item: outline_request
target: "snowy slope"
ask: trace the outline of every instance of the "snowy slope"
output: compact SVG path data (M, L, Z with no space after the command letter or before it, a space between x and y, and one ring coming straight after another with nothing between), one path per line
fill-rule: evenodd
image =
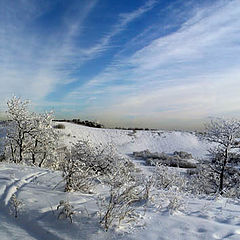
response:
M171 216L168 211L164 210L159 211L150 204L147 210L136 224L125 229L110 230L109 232L105 232L98 222L99 220L97 213L98 208L96 202L97 196L104 193L104 189L99 189L95 194L67 193L63 192L63 183L61 183L61 172L45 169L20 165L0 163L0 239L42 239L46 240L63 239L104 240L102 239L137 240L145 239L152 240L188 240L203 239L207 240L216 239L224 239L235 240L240 239L240 202L222 198L215 199L207 198L199 198L189 195L184 196L184 202L185 209ZM71 142L75 142L79 139L89 140L97 145L101 143L106 144L112 143L116 146L120 153L127 154L137 151L148 149L154 151L171 153L176 150L181 150L191 152L194 157L203 158L207 152L208 144L201 142L193 135L189 133L180 132L158 131L151 132L139 131L136 133L129 131L105 129L96 129L68 123L63 123L67 128L60 130L62 137L62 142L69 146ZM68 200L74 207L73 224L67 219L57 220L58 214L56 209L60 200ZM14 193L24 204L18 218L14 218L9 212L10 200Z
M172 153L175 151L185 151L190 153L196 158L202 158L206 157L207 151L209 147L209 143L204 142L199 140L196 136L188 132L172 131L138 131L135 133L130 130L102 129L92 128L74 124L70 123L64 123L65 129L59 131L64 133L64 143L67 145L72 142L76 142L78 139L85 140L89 140L97 145L101 143L104 144L108 144L110 143L116 146L120 153L129 154L133 153L135 151L140 151L148 149L152 152L161 152Z
M189 196L186 198L187 204L186 210L181 214L171 215L167 212L156 212L153 208L149 208L142 221L133 229L129 229L127 233L119 231L112 231L106 232L98 225L98 218L96 214L97 208L95 201L97 196L77 193L64 193L61 185L54 189L61 177L60 172L52 172L48 170L23 166L21 167L9 164L0 164L0 192L1 196L0 201L0 240L24 238L22 239L43 239L47 240L62 239L87 239L91 240L100 239L130 239L147 239L151 240L164 239L194 240L195 239L224 239L235 240L240 239L240 209L239 204L223 199L210 200L204 199L196 199ZM72 224L67 220L58 220L56 208L60 200L68 200L75 208L75 213ZM17 220L9 214L9 200L13 193L25 204ZM88 213L83 209L88 208Z

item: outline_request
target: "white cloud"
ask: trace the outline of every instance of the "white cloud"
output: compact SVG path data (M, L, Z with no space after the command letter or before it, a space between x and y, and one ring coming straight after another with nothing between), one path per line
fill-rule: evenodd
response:
M125 13L120 14L119 19L119 21L114 25L109 33L108 33L102 38L100 40L97 44L87 49L81 49L80 53L85 56L87 60L94 58L98 55L101 54L109 48L112 47L110 43L112 38L117 35L119 34L126 29L127 25L133 21L139 18L145 13L149 11L155 6L156 2L156 0L149 0L142 6L141 6L137 9L131 12Z
M147 46L138 51L130 57L116 59L111 66L107 67L103 72L92 79L85 85L80 88L75 90L68 96L67 100L76 99L79 94L83 99L86 91L88 95L96 90L103 90L104 94L97 95L96 103L100 103L96 106L89 108L89 112L94 110L98 115L110 114L120 116L131 114L143 118L149 116L157 121L161 118L170 119L176 118L180 119L185 118L203 118L213 114L218 114L230 112L240 112L240 99L239 95L240 85L240 47L239 43L240 35L240 4L238 0L233 1L220 1L210 7L195 10L195 14L192 18L185 22L179 30L164 37L161 37L153 41Z
M119 22L115 25L108 35L101 39L98 44L89 49L81 49L79 45L75 42L76 38L80 36L85 23L83 23L97 3L97 0L91 1L82 1L80 5L77 0L76 5L70 6L61 18L59 24L52 32L48 32L46 24L40 31L38 24L31 29L31 24L40 17L49 11L53 9L58 1L53 2L24 0L16 2L3 1L0 10L0 101L10 97L13 93L33 100L42 102L44 97L54 90L58 84L64 84L77 80L70 75L84 63L106 50L109 46L112 37L124 30L128 23L134 20L153 7L155 2L151 0L136 10L119 16ZM72 16L73 9L78 12L77 16Z
M85 20L97 1L83 1L78 5L72 7L78 9L78 16L71 16L71 10L65 11L65 15L59 20L59 25L50 32L46 24L41 30L40 25L32 26L37 19L52 9L58 1L51 2L41 1L27 1L5 1L0 9L0 100L2 100L10 95L15 94L36 100L41 100L54 89L57 84L62 84L72 80L69 75L78 67L78 59L82 57L77 55L77 47L74 43L74 38L81 33L82 26Z

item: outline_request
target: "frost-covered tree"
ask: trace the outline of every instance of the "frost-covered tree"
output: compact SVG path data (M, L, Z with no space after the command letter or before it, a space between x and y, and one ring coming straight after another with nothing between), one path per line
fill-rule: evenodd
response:
M29 136L31 140L31 145L29 149L29 152L31 156L32 163L35 165L37 164L40 168L44 164L46 160L51 161L50 165L54 161L57 156L58 140L58 133L52 126L53 114L51 111L50 113L40 114L33 114L32 123L35 128L35 131L31 132Z
M10 200L10 212L16 219L19 215L19 211L20 212L23 206L23 202L21 200L17 199L16 194L13 194Z
M210 165L211 170L215 173L215 178L218 182L218 191L222 194L225 186L227 186L231 173L229 176L229 170L231 167L231 159L230 157L233 152L240 148L240 143L238 138L240 137L240 121L233 119L222 119L218 118L213 120L208 124L206 126L206 130L204 134L203 133L203 138L208 141L215 144L215 147L211 148L209 151L212 157L212 161Z
M53 157L56 153L58 139L58 135L55 129L52 128L53 113L39 114L29 111L29 101L23 101L15 96L7 102L8 109L7 114L10 121L8 123L5 150L6 159L13 162L18 163L25 161L31 161L33 165L38 165L41 167L45 160Z
M8 116L10 121L9 122L7 130L7 137L5 153L6 157L12 161L16 163L22 162L25 154L29 148L31 144L29 140L29 135L34 131L31 119L33 118L27 108L28 108L29 101L21 101L21 99L16 97L11 98L7 103L8 108L7 113Z
M94 180L98 179L98 181L104 181L107 179L106 176L110 176L117 170L117 166L116 162L123 160L110 145L106 146L99 145L98 147L94 146L90 141L79 141L73 145L69 153L70 154L66 154L66 158L63 162L62 166L63 170L63 175L65 182L65 191L74 191L91 192L94 184Z

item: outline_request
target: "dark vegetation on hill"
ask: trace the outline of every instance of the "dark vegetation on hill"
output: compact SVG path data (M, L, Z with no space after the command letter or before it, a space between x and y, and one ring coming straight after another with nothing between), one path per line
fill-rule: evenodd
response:
M89 121L87 120L81 121L80 119L76 119L68 120L65 119L61 120L55 120L53 121L62 122L68 122L77 124L86 126L90 127L99 128L104 128L104 125L93 121Z
M193 159L192 155L189 153L181 151L176 151L172 154L167 154L163 152L161 153L157 153L159 152L152 153L148 150L144 150L144 151L137 152L133 152L134 159L135 158L137 158L144 159L146 165L155 166L158 164L163 164L170 167L190 168L196 168L197 166L196 164L189 161L187 161Z

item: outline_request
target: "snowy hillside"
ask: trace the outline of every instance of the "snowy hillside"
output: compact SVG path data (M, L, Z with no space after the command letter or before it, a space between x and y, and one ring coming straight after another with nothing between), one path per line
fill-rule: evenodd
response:
M216 239L224 239L235 240L240 239L240 208L239 201L223 198L205 197L199 198L189 194L184 195L181 209L172 214L166 209L159 210L149 203L147 209L139 209L140 217L136 223L127 225L120 228L111 229L107 232L100 226L98 213L97 199L100 194L105 194L106 188L100 185L94 194L84 194L77 192L64 193L64 185L62 181L61 172L40 168L21 165L2 163L0 165L0 239L47 239L51 240L58 239L84 239L89 240L102 239L138 240L142 239L157 240L173 239L186 240L203 239L207 240ZM185 151L191 153L196 159L205 157L209 145L198 140L196 136L185 132L155 131L131 131L107 129L96 129L64 122L65 128L60 130L62 144L70 145L79 140L88 140L97 146L101 144L106 145L111 143L115 145L120 153L126 154L147 149L153 151L171 153L175 151ZM73 223L68 219L58 219L59 212L57 206L61 200L68 201L74 208ZM23 204L19 211L19 216L15 219L9 210L12 206L13 195ZM143 165L142 170L147 167Z
M86 127L85 126L68 123L64 123L66 128L61 130L64 134L64 143L67 145L72 142L76 142L78 139L85 140L90 140L92 143L97 145L102 144L114 144L118 149L120 153L127 154L131 154L135 151L140 151L148 149L152 152L161 152L172 153L175 151L185 151L190 153L196 158L202 158L206 157L207 151L209 147L209 143L201 142L196 136L192 134L187 132L173 131L144 131L140 130L135 132L131 130L105 129L101 129Z

